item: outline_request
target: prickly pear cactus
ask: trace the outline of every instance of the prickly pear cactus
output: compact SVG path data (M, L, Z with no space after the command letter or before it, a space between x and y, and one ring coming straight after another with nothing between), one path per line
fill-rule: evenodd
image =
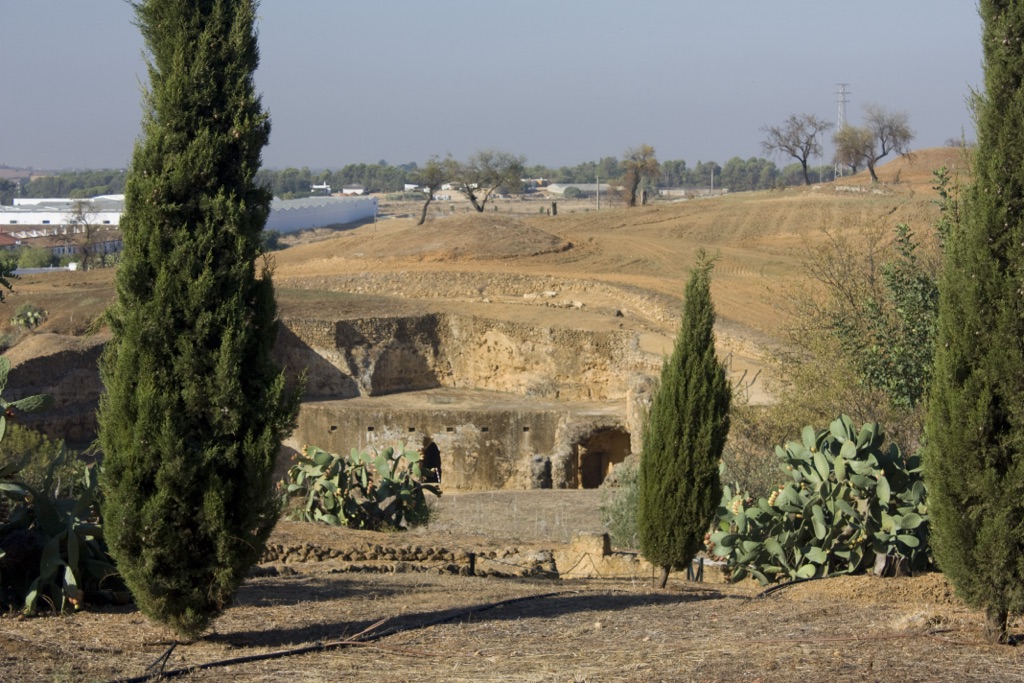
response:
M425 492L441 496L439 485L422 482L421 457L419 451L388 447L381 451L371 448L364 451L352 450L349 456L340 456L313 446L306 446L304 454L296 455L296 463L290 468L284 485L286 502L293 498L301 498L301 503L292 508L291 517L305 521L318 521L337 526L343 525L353 528L382 529L401 529L425 523L430 518Z
M828 430L817 431L805 426L801 441L775 448L781 468L792 479L766 498L756 500L726 486L717 514L717 527L707 538L708 553L725 560L731 581L738 581L751 575L763 584L787 579L812 578L839 573L856 573L874 566L920 570L929 566L927 506L919 456L904 457L895 443L883 448L884 434L877 424L867 423L858 432L845 414L832 422Z

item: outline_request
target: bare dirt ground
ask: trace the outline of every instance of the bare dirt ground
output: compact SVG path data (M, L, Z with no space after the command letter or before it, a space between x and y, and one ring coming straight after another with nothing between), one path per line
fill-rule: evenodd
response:
M772 680L903 681L1024 680L1024 665L1016 648L988 646L981 641L982 614L961 604L939 574L904 579L836 578L795 585L762 597L758 585L724 585L710 569L704 584L672 579L667 590L652 590L649 578L558 580L541 573L514 577L526 557L560 548L578 531L599 531L600 491L504 491L443 496L430 527L403 534L372 534L283 521L275 532L272 546L298 549L267 562L205 638L176 647L164 664L165 671L243 657L261 658L189 673L184 680L291 681L768 681ZM649 350L666 348L675 330L680 295L698 247L719 253L713 283L721 351L732 354L738 368L757 369L777 337L787 288L811 286L799 263L822 239L822 227L855 231L907 222L923 233L936 216L931 171L941 165L963 168L958 149L928 150L880 168L881 186L859 177L817 187L735 195L628 210L559 202L559 216L540 215L541 204L500 200L497 211L475 216L459 209L418 228L410 218L394 218L348 230L313 232L274 256L282 316L457 310L551 325L636 330ZM28 619L0 616L0 681L99 681L139 677L167 648L171 635L129 607L91 607L74 616ZM50 312L44 331L83 334L114 299L110 270L28 277L16 283L10 309L28 302ZM522 294L550 289L584 304L581 308L549 306ZM487 576L466 576L468 552L486 559ZM272 652L308 647L303 655L262 658ZM416 207L383 206L393 214L411 213ZM358 634L370 643L344 644ZM1020 620L1010 624L1014 633L1024 633Z
M474 577L449 571L448 565L466 566L465 552L498 552L492 566L515 565L514 557L557 547L572 530L597 530L601 491L507 491L444 496L431 527L400 534L358 532L282 521L271 543L337 550L336 559L272 562L261 566L263 576L246 581L233 605L204 638L174 648L163 667L168 673L197 668L182 679L193 681L301 682L328 681L769 681L802 679L836 681L1024 681L1024 663L1017 648L988 646L981 641L982 613L962 606L939 574L900 579L844 577L797 584L764 596L756 584L727 585L710 569L703 583L687 582L675 574L665 590L653 590L650 578L562 580L536 575L528 578ZM129 607L92 608L70 617L0 618L0 681L120 681L140 676L167 650L173 636ZM458 560L360 562L343 560L343 554L376 547L383 553L430 548L451 552ZM1024 626L1019 620L1011 626L1019 634Z

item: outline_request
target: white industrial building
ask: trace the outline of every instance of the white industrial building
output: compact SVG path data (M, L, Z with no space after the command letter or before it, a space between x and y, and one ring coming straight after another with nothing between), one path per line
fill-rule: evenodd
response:
M0 206L0 232L22 239L68 234L83 220L90 225L118 227L124 203L124 195L105 195L88 199L44 198L14 198L14 206ZM312 197L304 199L284 200L274 199L271 204L271 210L265 228L281 233L288 233L306 229L353 223L373 218L377 215L378 199L373 197ZM83 215L76 221L75 211L79 211Z
M331 196L287 200L273 199L271 206L271 211L266 224L266 228L283 234L306 229L354 223L373 218L377 215L378 199L374 197L335 197Z
M91 225L118 226L123 208L124 195L104 195L88 199L48 198L14 198L14 206L0 206L0 228L3 232L23 238L61 234L66 233L69 227L85 221ZM80 213L79 218L74 215Z

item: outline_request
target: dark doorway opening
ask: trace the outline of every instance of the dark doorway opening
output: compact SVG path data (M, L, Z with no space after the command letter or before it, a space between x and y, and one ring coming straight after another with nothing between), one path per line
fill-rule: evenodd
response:
M423 462L421 474L424 482L431 483L440 483L442 469L440 451L435 442L431 441L423 447Z
M578 488L598 488L615 465L624 461L631 451L630 433L618 428L605 428L595 431L576 445L577 458Z

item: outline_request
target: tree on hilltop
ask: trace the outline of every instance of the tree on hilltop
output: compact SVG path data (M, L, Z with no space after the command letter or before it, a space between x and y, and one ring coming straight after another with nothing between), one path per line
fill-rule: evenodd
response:
M846 125L836 133L834 140L836 147L836 162L849 166L855 170L862 166L867 168L874 182L879 181L875 169L878 161L893 152L905 157L910 154L910 143L915 137L913 130L909 127L908 116L905 112L891 112L874 103L865 106L865 126L856 126Z
M423 167L418 169L413 176L414 180L426 195L420 218L417 225L423 225L426 219L428 208L435 195L447 181L452 169L454 161L450 157L441 161L436 155L431 157Z
M497 189L503 186L517 192L522 186L521 180L524 174L526 158L495 149L485 149L473 154L465 163L454 162L449 165L453 186L468 199L476 211L483 212L487 202Z
M148 51L149 88L146 94L142 136L135 146L122 219L124 253L116 278L118 301L108 315L113 334L100 363L105 389L98 412L104 464L102 479L104 530L111 553L141 612L187 637L197 636L229 603L252 565L257 562L280 511L271 476L280 441L294 426L297 398L285 396L283 375L269 358L276 334L276 308L269 264L256 268L261 255L261 233L269 212L270 193L254 181L271 128L252 83L258 60L254 0L142 0L132 4Z
M779 125L762 127L761 131L766 135L761 144L762 150L767 154L780 153L793 157L801 164L805 185L811 184L808 168L808 159L814 155L821 155L822 151L821 137L823 133L832 128L833 124L818 118L812 114L791 114L783 124Z
M646 180L652 184L660 177L661 167L656 157L654 148L645 144L627 149L620 166L624 171L623 182L625 189L627 206L635 207L637 203L637 193L642 182Z

